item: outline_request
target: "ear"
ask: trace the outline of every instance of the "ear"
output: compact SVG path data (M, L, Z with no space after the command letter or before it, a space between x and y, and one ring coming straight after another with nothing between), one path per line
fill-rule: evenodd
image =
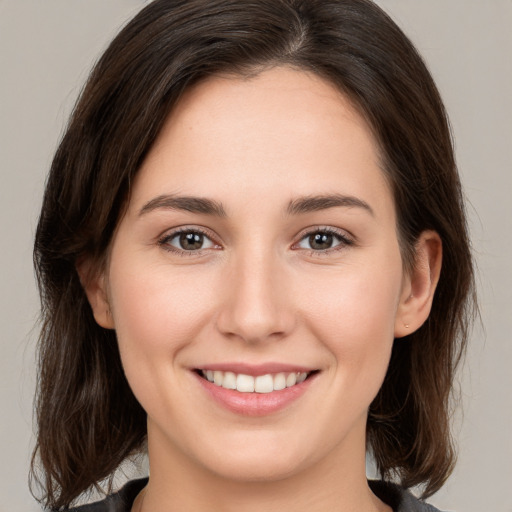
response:
M76 268L83 288L85 292L92 310L96 322L102 327L108 329L114 329L115 327L111 311L107 290L107 280L103 271L97 271L89 260L85 260L77 263Z
M441 271L442 261L442 243L438 233L429 230L422 232L415 246L415 254L414 267L404 278L400 300L395 321L395 339L408 335L420 328L429 316L434 295Z

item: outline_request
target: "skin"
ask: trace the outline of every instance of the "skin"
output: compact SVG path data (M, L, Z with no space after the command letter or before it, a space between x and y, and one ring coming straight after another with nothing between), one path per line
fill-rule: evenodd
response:
M135 180L127 211L119 224L112 243L108 268L89 282L86 290L98 324L116 330L125 372L134 393L148 414L148 443L151 477L143 499L135 502L133 510L228 511L292 510L299 511L391 511L368 488L365 472L365 434L367 410L384 380L394 339L416 330L427 319L441 264L441 244L435 232L424 232L418 241L416 269L405 274L396 231L396 216L392 194L380 165L377 145L363 118L337 89L314 75L288 68L271 68L250 79L213 77L189 90L171 114ZM269 415L252 417L236 414L215 403L201 385L192 369L226 361L256 364L276 361L320 370L303 395L285 408ZM207 198L223 205L224 216L186 211L154 203L161 195ZM346 195L361 202L299 213L286 212L290 203L300 198L331 194ZM207 236L200 251L180 250L179 237L171 237L176 228L201 229ZM308 234L336 229L332 247L322 250L312 248Z

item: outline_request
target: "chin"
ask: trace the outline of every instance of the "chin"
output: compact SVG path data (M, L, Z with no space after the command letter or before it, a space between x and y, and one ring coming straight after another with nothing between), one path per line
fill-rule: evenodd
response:
M196 445L194 449L197 461L210 472L222 478L238 482L270 482L282 480L293 476L316 464L323 457L329 453L329 448L321 443L315 443L311 435L305 437L310 439L311 443L301 442L305 436L294 437L291 432L282 432L278 433L267 430L232 433L229 439L216 439L216 443ZM212 449L213 446L223 448L219 449ZM316 451L311 448L317 446Z
M279 454L275 453L271 455L247 455L239 457L234 457L228 456L218 463L208 469L221 478L238 482L255 483L262 483L282 480L292 476L301 470L304 461L296 457L292 457L286 458L281 451Z

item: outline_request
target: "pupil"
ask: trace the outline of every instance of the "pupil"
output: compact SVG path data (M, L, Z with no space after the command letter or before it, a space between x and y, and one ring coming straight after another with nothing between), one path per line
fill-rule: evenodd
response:
M330 248L332 245L333 239L333 235L328 233L317 233L309 237L310 246L314 249L322 250Z
M194 233L188 232L190 233L182 233L180 236L180 243L181 247L185 250L193 250L200 249L203 244L203 235L199 233Z

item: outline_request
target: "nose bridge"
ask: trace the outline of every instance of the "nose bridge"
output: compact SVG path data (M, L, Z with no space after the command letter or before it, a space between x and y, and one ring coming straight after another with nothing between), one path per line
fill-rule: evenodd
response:
M219 327L224 333L241 338L248 342L259 342L269 339L286 335L291 329L293 324L293 308L287 292L286 277L281 259L269 247L265 247L260 244L258 248L246 248L235 255L230 263L231 268L230 277L226 285L226 297L223 308L219 316Z

